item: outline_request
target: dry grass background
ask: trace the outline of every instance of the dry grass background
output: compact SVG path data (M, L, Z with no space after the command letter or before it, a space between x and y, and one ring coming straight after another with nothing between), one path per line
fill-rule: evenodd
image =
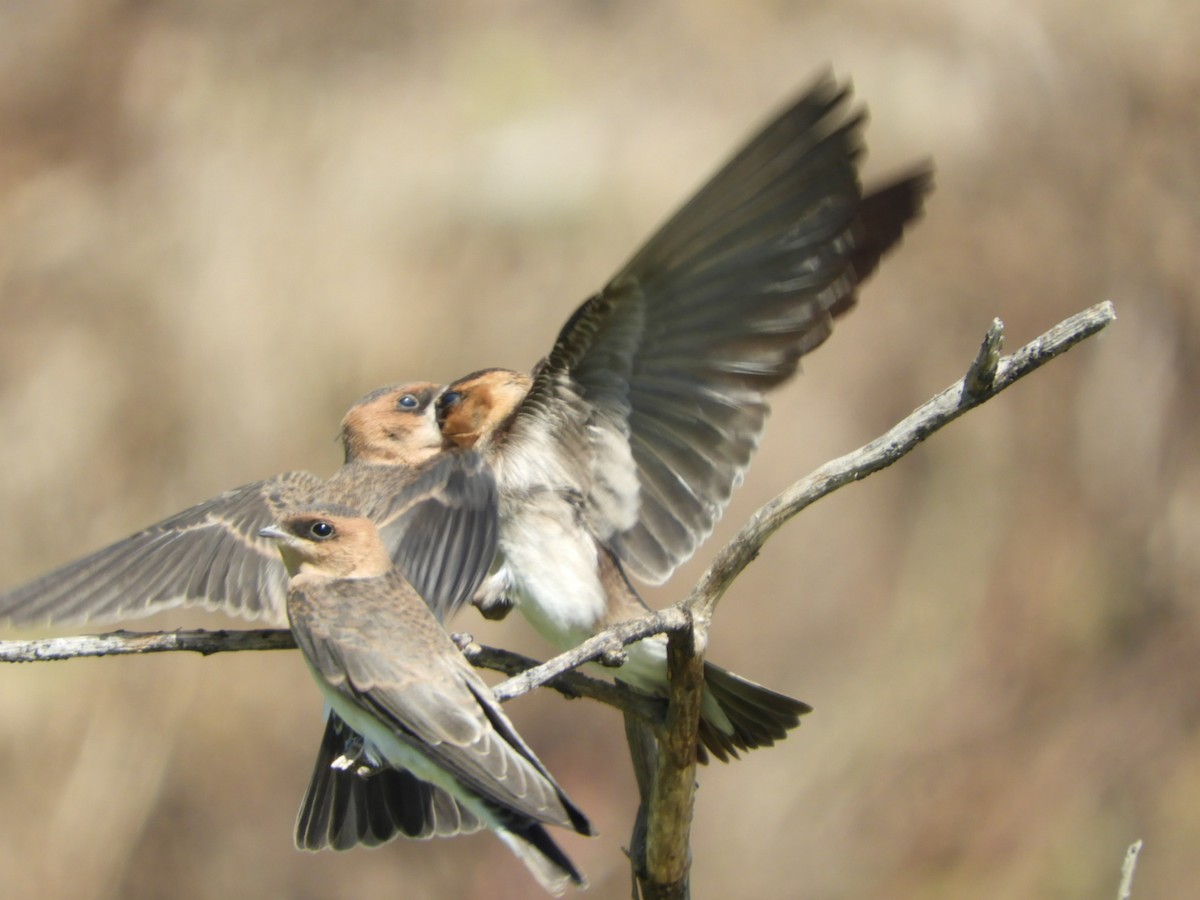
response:
M530 366L549 346L561 322L765 115L831 62L871 107L869 174L932 154L940 175L926 219L868 287L861 307L778 397L762 451L716 540L791 479L868 439L961 374L992 316L1004 318L1012 347L1080 308L1113 298L1117 325L923 446L899 466L822 502L782 532L724 603L714 627L712 658L812 702L817 710L784 745L702 771L694 837L696 897L1112 897L1125 845L1145 837L1137 897L1182 897L1200 880L1200 466L1198 454L1200 6L1170 2L689 3L465 4L173 3L65 0L0 7L0 509L0 584L12 585L222 489L290 468L332 471L339 414L366 389L404 378L448 379L483 365ZM0 894L15 897L527 897L534 887L491 836L310 857L292 850L290 829L319 734L320 703L296 653L68 662L0 670ZM617 715L600 707L535 696L510 709L525 735L601 829L598 840L562 838L602 898L628 896L623 853L635 802ZM466 613L455 625L491 643L544 652L519 621L499 628ZM677 599L718 541L653 600Z

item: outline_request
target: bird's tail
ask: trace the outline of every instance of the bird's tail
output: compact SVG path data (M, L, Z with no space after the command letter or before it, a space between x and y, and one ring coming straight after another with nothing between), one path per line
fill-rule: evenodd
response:
M775 741L785 739L787 731L800 725L800 717L813 710L808 704L743 678L709 662L705 662L705 695L699 730L698 760L703 763L708 762L706 750L724 763L739 756L738 751L773 745Z
M330 712L312 775L296 821L295 842L299 849L314 851L323 849L346 850L358 845L378 846L398 836L419 839L473 832L484 826L478 817L460 804L446 791L418 779L409 771L385 765L376 768L342 764L355 754L354 745L362 740L335 714Z

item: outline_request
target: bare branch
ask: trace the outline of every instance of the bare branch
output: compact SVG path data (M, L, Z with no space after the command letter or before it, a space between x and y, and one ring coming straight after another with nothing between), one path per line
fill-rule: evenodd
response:
M563 670L561 674L554 675L542 684L555 690L567 698L583 697L601 702L647 723L653 727L661 727L666 717L666 702L631 690L619 684L591 677L575 671ZM537 660L512 652L467 641L459 643L463 653L474 666L509 675L520 675L541 665ZM512 697L504 697L501 702Z
M645 871L640 879L643 896L648 900L683 900L690 895L690 832L694 806L698 732L704 683L703 657L708 637L702 627L671 632L668 643L668 665L670 693L665 734L661 740L647 820Z
M207 656L215 653L254 650L282 650L295 649L296 645L290 631L275 629L249 630L181 630L169 632L138 633L121 630L103 635L88 635L20 641L0 641L0 662L19 663L93 657L145 654L178 651L196 652Z
M935 396L882 436L851 453L827 463L761 507L719 555L683 603L612 627L567 652L496 685L495 694L502 701L514 698L592 660L618 666L624 645L648 636L689 628L693 619L698 627L706 625L719 599L742 570L757 556L768 538L795 514L833 491L894 463L934 432L1115 320L1113 305L1108 301L1070 317L1008 357L996 358L1004 332L996 319L966 377ZM187 650L206 654L236 650L283 649L295 647L289 632L267 630L233 631L148 633L117 632L107 635L6 642L0 642L0 662L27 662L81 657ZM507 673L517 670L493 655L479 665Z
M0 641L0 662L23 663L97 657L187 651L208 655L223 652L296 649L294 638L288 629L255 629L251 630L180 630L169 632L135 632L120 630L112 633L19 641ZM666 702L634 692L617 684L570 671L571 666L558 666L559 671L538 682L571 699L583 697L604 703L657 727L661 726L665 718ZM539 666L539 661L510 651L478 644L468 635L454 635L459 647L472 665L511 676ZM527 691L514 692L514 697Z
M683 603L700 615L710 616L730 584L759 553L767 540L787 521L813 503L837 489L893 464L933 433L987 400L1081 341L1103 329L1116 318L1112 303L1107 301L1067 319L1011 355L999 359L993 367L990 361L1002 338L1002 326L995 320L968 375L932 398L882 436L852 452L825 464L784 491L756 512L736 536L720 553Z
M640 759L639 787L643 802L631 847L636 885L647 898L686 898L689 893L689 840L695 785L696 743L703 684L703 655L712 614L725 591L782 525L821 497L894 463L930 435L1115 320L1113 305L1107 302L1070 317L1010 356L1000 357L1004 325L995 319L965 377L931 399L885 434L853 452L828 463L787 489L755 513L739 533L720 553L686 599L673 607L613 626L570 651L542 664L510 652L478 646L468 636L458 643L473 664L511 675L493 690L502 703L545 684L569 697L586 696L623 709L635 763ZM0 660L9 662L183 650L207 654L229 650L292 648L294 643L288 631L120 633L106 635L19 642L0 642ZM660 633L669 633L670 699L663 728L662 702L572 671L587 662L620 665L626 644ZM1127 854L1120 895L1128 898L1140 841ZM652 733L658 736L658 753L652 752Z
M655 634L667 633L689 627L691 618L676 606L613 626L581 644L575 648L517 676L508 679L494 688L495 696L502 702L519 696L561 674L593 660L601 660L604 665L619 665L623 660L621 650L625 645Z
M996 317L987 332L975 359L968 371L964 380L965 387L972 395L979 395L990 389L994 383L1000 360L1000 351L1003 345L1004 327L1002 321Z
M649 879L646 859L647 821L653 794L659 757L659 734L643 722L627 715L624 719L627 742L629 746L632 765L638 789L639 803L627 853L630 861L632 884L631 897L635 900L644 900L642 885Z
M1143 846L1143 842L1140 838L1128 847L1122 865L1122 875L1119 887L1118 900L1131 900L1133 881L1139 856Z

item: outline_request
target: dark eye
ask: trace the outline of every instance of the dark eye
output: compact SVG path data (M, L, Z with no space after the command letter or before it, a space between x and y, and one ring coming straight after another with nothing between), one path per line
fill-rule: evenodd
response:
M408 410L417 409L420 405L420 401L418 397L412 394L405 394L398 399L397 403L397 407L401 409Z
M334 533L335 529L328 521L316 521L311 524L309 528L309 532L315 539L322 540L330 538Z
M448 409L458 404L462 398L461 392L455 391L449 391L440 397L439 405L442 410Z

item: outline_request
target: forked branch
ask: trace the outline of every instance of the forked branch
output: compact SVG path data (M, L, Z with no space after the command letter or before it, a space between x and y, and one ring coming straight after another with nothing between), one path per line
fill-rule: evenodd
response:
M927 401L886 433L853 452L829 462L797 482L760 508L718 555L686 599L672 607L616 625L547 662L526 668L495 687L495 694L503 701L515 698L591 661L619 666L625 645L651 635L684 630L694 617L698 626L705 627L722 595L779 528L799 512L835 490L893 464L927 437L1116 320L1112 302L1105 302L1070 317L1009 356L997 357L1003 333L997 319L965 377ZM289 649L295 646L287 630L261 629L146 633L120 631L101 635L0 642L0 662L31 662L87 657L191 650L206 655L227 651ZM480 647L471 656L476 665L510 674L531 661L491 648Z
M1114 306L1107 301L1068 318L1010 356L1000 356L1004 326L995 319L965 376L932 398L883 435L856 450L822 466L759 509L717 557L686 599L667 609L613 626L568 652L540 664L507 651L478 646L468 639L459 642L472 664L511 675L493 691L504 702L545 684L568 696L585 696L615 706L636 719L649 723L659 742L653 778L639 779L647 814L631 848L638 889L647 898L688 896L689 844L699 706L702 688L702 657L713 612L728 588L782 525L815 501L896 462L927 437L1114 321ZM296 646L287 630L185 631L143 634L120 631L106 635L0 642L0 662L29 662L71 658L185 650L206 654L237 650L289 649ZM665 717L663 703L572 670L590 661L619 666L626 645L650 635L670 633L671 698Z

